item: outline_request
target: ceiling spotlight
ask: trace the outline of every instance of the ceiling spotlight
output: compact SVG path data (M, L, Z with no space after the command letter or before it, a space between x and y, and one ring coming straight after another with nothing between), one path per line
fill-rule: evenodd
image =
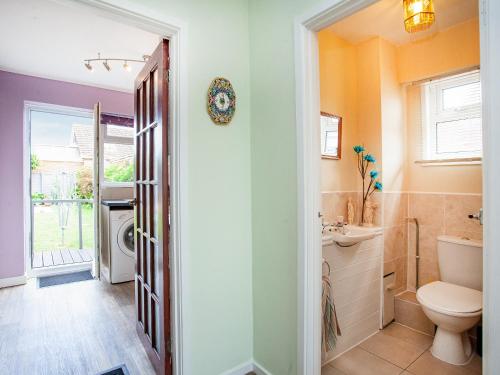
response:
M107 69L105 70L109 71L111 70L111 66L109 64L107 60L106 59L103 63L103 66Z
M144 55L142 56L144 61L147 62L149 60L150 56L148 55Z
M123 68L128 72L130 72L132 70L130 65L129 65L127 61L124 61Z
M93 68L91 64L87 61L88 62L84 62L86 63L84 64L87 69L91 72L93 72Z

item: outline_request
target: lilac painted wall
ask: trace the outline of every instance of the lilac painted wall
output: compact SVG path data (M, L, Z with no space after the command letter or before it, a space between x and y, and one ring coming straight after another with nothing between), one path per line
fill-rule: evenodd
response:
M133 95L126 93L58 81L39 78L0 71L0 194L2 201L0 208L0 279L24 275L24 238L23 187L23 129L24 101L33 101L81 108L92 109L96 102L101 102L103 110L107 112L126 114L133 114Z

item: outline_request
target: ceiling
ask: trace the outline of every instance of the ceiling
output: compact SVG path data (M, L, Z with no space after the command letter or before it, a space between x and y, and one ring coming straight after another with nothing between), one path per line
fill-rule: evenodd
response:
M125 71L119 62L110 63L112 69L109 73L101 64L94 64L94 72L88 72L83 63L84 59L95 58L100 51L102 57L112 57L142 59L142 55L152 53L159 41L159 36L109 19L100 17L83 7L73 8L51 0L24 0L20 1L0 1L0 37L0 70L84 84L129 92L133 91L134 80L143 63L128 63L132 68L131 72Z
M403 11L402 0L382 0L340 21L327 28L338 36L352 43L358 43L375 36L379 36L397 45L408 43L420 39L430 36L436 32L478 16L478 0L434 0L436 19L435 24L429 29L418 33L410 34L405 31L403 21Z

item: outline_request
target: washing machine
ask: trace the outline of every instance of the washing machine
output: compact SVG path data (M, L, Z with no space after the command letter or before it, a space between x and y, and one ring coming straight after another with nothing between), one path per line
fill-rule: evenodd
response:
M103 241L101 245L101 274L105 279L111 283L119 283L134 280L135 276L134 226L134 211L129 200L108 200L102 201L103 207L102 217Z

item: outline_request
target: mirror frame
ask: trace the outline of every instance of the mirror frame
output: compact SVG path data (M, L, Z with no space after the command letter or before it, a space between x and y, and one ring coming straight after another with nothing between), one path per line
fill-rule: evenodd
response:
M321 111L320 114L321 116L334 118L338 119L338 152L337 156L328 155L321 152L321 159L340 160L341 158L342 152L342 117L337 115L336 115L326 112ZM320 136L321 134L321 123L320 121Z

